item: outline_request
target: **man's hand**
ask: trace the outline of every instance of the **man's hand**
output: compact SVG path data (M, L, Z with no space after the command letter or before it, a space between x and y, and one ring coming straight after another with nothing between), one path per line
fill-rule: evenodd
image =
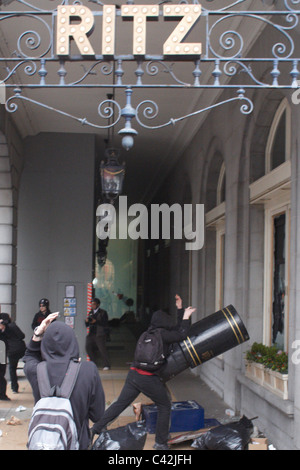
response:
M182 301L181 297L177 294L175 295L176 305L177 309L181 309L182 307Z
M196 308L194 308L190 306L191 307L187 307L184 312L183 319L189 319L193 312L194 313L196 310Z
M59 313L60 312L56 312L49 314L41 323L40 328L41 326L44 330L44 332L51 323L53 321L58 317Z
M48 327L51 323L53 321L58 317L59 313L60 312L55 312L50 314L49 314L34 331L34 336L37 337L41 337L45 332Z

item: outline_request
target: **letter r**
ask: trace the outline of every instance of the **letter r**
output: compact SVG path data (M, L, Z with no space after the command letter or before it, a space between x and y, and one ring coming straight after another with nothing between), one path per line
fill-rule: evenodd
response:
M88 39L88 33L90 33L94 25L94 19L93 14L90 9L82 5L59 5L57 8L57 32L56 53L60 56L69 55L70 47L70 37L73 37L79 50L82 55L94 55L94 51ZM79 24L71 24L71 17L79 17L81 21Z

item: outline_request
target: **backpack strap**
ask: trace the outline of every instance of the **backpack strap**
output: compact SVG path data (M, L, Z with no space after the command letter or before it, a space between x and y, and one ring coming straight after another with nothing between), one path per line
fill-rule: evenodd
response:
M81 363L77 361L70 361L65 377L60 387L56 385L51 387L48 374L46 361L43 361L38 364L37 369L37 377L40 394L41 397L49 397L54 396L66 398L70 398L72 392L76 382L80 367Z
M53 395L52 392L48 375L46 361L41 361L37 366L37 378L40 395L42 397L48 397Z
M57 395L69 399L71 395L76 382L81 364L79 361L77 361L71 360L66 375L60 388L60 395Z
M163 328L159 327L157 327L150 325L146 331L150 332L151 333L155 332L153 331L157 331L161 332L162 329L163 331Z

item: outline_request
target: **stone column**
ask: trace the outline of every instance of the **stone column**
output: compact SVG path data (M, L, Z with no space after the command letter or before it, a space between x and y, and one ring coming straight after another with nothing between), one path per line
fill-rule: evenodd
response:
M11 167L7 142L5 137L0 131L0 299L2 311L13 315L15 314L15 252L14 229L14 220L12 176Z

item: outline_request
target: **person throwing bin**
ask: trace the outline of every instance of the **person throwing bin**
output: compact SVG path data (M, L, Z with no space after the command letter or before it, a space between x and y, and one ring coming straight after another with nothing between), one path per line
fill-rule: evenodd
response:
M92 437L96 434L100 434L107 424L115 420L137 397L139 393L143 393L153 401L157 407L158 413L156 428L156 437L154 447L157 450L165 450L169 448L167 443L170 425L171 404L171 400L169 392L166 386L159 377L158 372L163 365L167 356L171 344L186 339L190 323L190 318L192 314L196 309L190 306L183 311L181 298L176 294L176 304L178 311L178 324L172 326L172 319L170 315L163 310L159 310L153 313L150 325L147 331L143 333L138 341L135 353L135 358L127 376L126 381L119 397L105 412L103 416L92 428ZM154 353L151 359L151 343ZM144 350L144 356L141 355Z

